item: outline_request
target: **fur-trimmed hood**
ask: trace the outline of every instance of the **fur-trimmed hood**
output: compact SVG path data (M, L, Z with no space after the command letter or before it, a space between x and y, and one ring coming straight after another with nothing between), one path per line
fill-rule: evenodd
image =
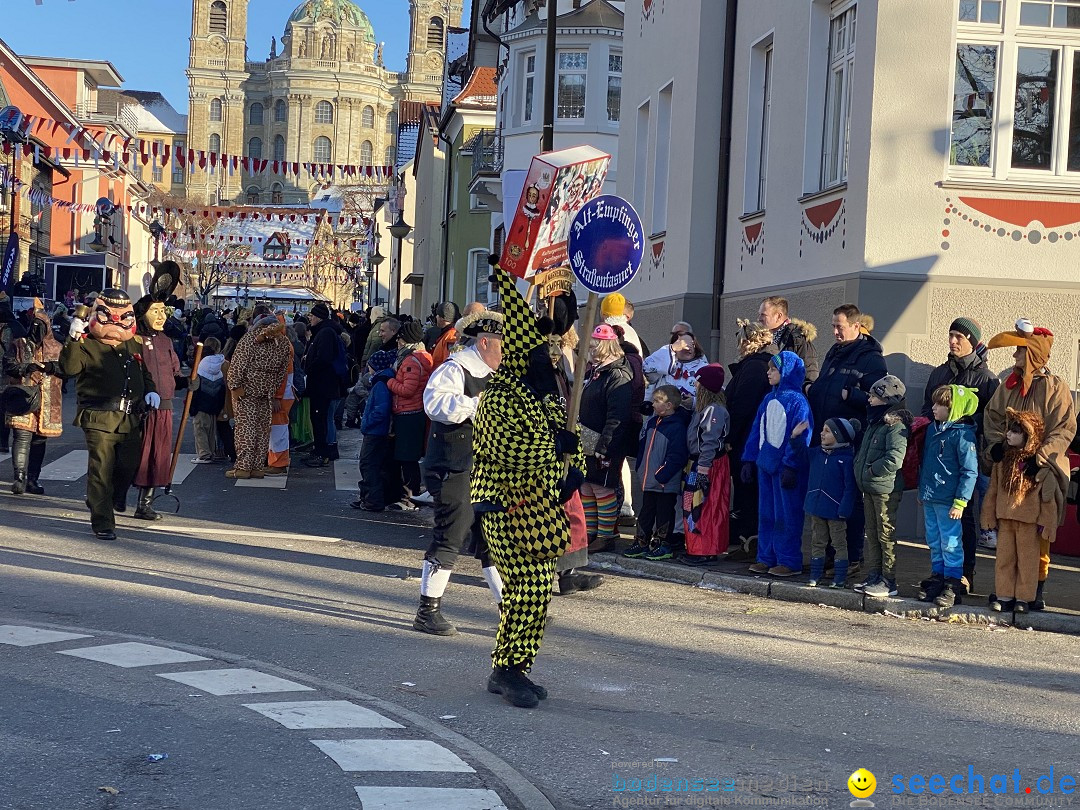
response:
M787 326L793 330L801 332L807 341L812 342L817 338L818 334L816 327L810 322L799 319L791 318Z
M906 429L911 430L915 415L906 409L899 408L894 410L891 410L884 415L883 420L890 426L902 422Z

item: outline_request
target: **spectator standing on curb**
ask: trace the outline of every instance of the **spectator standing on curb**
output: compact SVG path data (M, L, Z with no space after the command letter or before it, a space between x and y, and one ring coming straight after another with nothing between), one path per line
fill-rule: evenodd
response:
M694 566L709 564L727 550L729 542L731 478L727 443L731 419L725 405L724 383L726 371L720 363L712 363L697 371L695 409L687 430L687 442L691 460L682 492L686 553L678 559L685 564Z
M340 375L340 366L345 354L345 348L332 322L329 309L326 304L320 302L313 306L310 314L312 329L304 359L306 395L310 403L310 416L314 438L314 449L311 457L304 462L309 467L327 467L337 455L336 441L330 445L329 425L334 413L333 405L341 396L343 381Z
M395 375L387 384L393 397L393 457L400 470L400 479L406 490L403 499L390 507L410 511L415 508L410 499L420 494L421 480L419 461L424 455L426 424L423 401L423 393L432 371L431 357L423 347L423 329L417 320L402 325L397 336L397 354L394 366Z
M453 301L447 301L439 304L435 307L435 315L437 334L428 349L431 354L433 371L448 359L458 339L458 334L455 325L460 317L458 306Z
M349 506L371 512L381 512L385 509L388 496L397 500L399 485L394 484L392 477L397 469L392 460L392 396L386 383L393 378L394 352L380 350L372 354L365 370L371 381L369 394L366 401L360 428L363 437L359 463L361 479L359 497Z
M827 548L831 540L836 553L832 589L845 588L848 566L846 540L846 522L854 506L856 490L853 443L861 427L858 422L839 418L827 421L821 430L819 446L809 449L810 461L808 487L803 509L811 521L811 553L809 587L817 587L824 577Z

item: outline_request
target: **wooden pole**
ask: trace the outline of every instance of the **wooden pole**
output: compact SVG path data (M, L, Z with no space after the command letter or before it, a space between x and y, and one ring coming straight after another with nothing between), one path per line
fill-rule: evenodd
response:
M584 376L588 360L590 340L599 305L599 297L596 293L590 292L587 301L584 318L581 322L581 332L575 360L574 378L570 400L567 406L567 430L575 431L579 413L581 397L584 385ZM569 469L570 457L565 457L564 472Z
M203 343L199 342L196 345L191 372L180 424L174 446L168 481L164 489L165 494L170 494L173 477L178 461L182 440L185 432L186 422L189 415L192 398L194 393L191 384L197 379L197 370L202 357Z

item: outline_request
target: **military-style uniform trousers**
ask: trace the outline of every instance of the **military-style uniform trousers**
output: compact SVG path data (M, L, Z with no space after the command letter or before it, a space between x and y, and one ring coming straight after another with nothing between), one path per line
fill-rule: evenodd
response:
M88 452L88 463L86 500L91 512L92 529L96 532L115 529L114 500L125 499L139 465L141 442L141 432L137 415L128 414L124 416L117 428L111 431L86 426L86 420L80 419Z

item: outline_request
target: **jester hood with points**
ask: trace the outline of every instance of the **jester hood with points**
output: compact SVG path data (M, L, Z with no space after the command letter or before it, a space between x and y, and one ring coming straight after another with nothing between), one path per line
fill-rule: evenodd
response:
M805 467L805 452L815 428L808 401L801 391L805 376L805 364L795 352L785 351L773 357L769 361L780 373L780 380L765 397L758 409L754 424L742 455L742 461L756 463L761 471L768 474L778 473L782 467L797 469ZM799 436L792 439L791 434L797 425L804 421L810 426Z

